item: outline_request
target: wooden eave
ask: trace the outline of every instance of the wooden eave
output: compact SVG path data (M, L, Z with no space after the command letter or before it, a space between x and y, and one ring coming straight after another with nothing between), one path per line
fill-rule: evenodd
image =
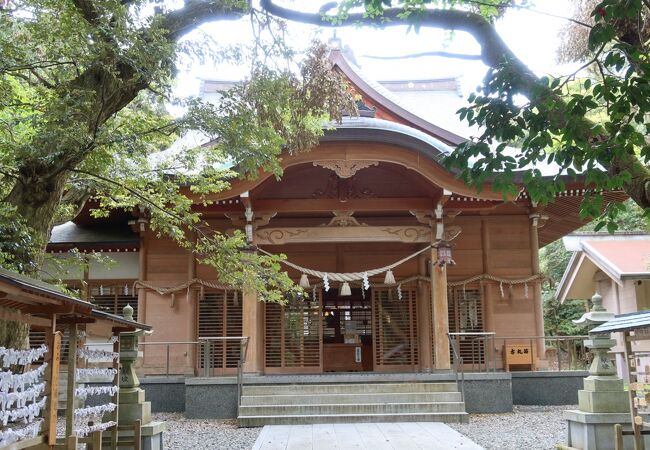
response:
M123 331L134 331L138 329L150 330L151 326L131 321L119 316L95 309L92 303L72 297L57 290L55 286L14 273L0 268L0 305L2 311L0 315L7 320L21 320L38 327L46 327L53 317L68 323L89 323L101 321L111 323L113 327ZM23 315L17 314L18 310Z

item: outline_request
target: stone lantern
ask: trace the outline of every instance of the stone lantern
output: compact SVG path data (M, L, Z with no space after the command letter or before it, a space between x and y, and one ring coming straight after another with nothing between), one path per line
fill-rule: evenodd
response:
M166 427L164 422L151 422L151 402L145 401L145 391L140 388L140 383L136 373L134 365L138 357L138 342L140 337L149 335L153 332L139 329L133 332L125 332L120 334L120 367L118 421L120 426L133 425L136 420L140 420L141 426L142 448L150 450L162 449L162 434ZM133 308L127 304L123 309L123 317L128 320L133 321ZM120 434L131 434L131 432L120 432Z
M578 391L578 410L568 410L563 412L568 424L567 436L568 448L587 450L614 449L614 424L620 423L624 424L629 423L629 406L627 394L624 390L623 380L617 376L615 364L608 358L608 353L616 344L616 340L612 339L610 334L589 333L589 338L584 345L592 350L594 358L589 368L589 376L583 380L584 389ZM607 312L602 304L603 298L597 292L592 298L592 309L577 320L572 321L579 325L590 325L590 330L614 318L614 314Z

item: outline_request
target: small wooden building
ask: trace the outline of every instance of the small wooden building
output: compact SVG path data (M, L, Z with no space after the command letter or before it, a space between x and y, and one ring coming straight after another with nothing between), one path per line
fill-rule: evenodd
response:
M466 139L427 121L407 110L383 86L368 80L336 49L330 55L335 69L341 71L362 99L361 116L348 118L327 131L313 151L282 157L283 175L280 180L265 172L254 180L237 180L228 191L212 195L213 206L195 206L215 230L248 229L253 246L272 254L284 253L293 265L329 273L362 272L392 264L421 250L418 255L393 268L396 284L385 285L383 273L369 278L370 289L362 290L361 282L351 283L350 295L341 295L342 283L331 282L327 291L318 277L308 277L311 285L306 298L290 299L286 305L263 303L254 292L240 292L219 286L217 272L198 263L192 254L150 231L141 212L115 213L106 219L91 219L88 207L71 223L55 228L49 250L63 254L71 248L116 256L119 263L113 272L94 266L87 273L68 276L72 284L85 277L91 300L114 311L137 298L137 319L156 328L155 341L187 342L209 337L247 336L249 340L245 371L251 373L315 373L345 371L428 371L451 368L448 332L496 332L497 336L544 336L540 289L539 248L582 226L577 211L584 192L581 183L569 183L554 203L542 208L532 203L523 189L517 197L505 200L487 184L479 194L440 164L440 158ZM210 363L214 374L235 373L239 345L218 347ZM204 362L198 353L183 349L171 353L172 373L194 374ZM158 372L167 363L163 347L147 346L143 369ZM439 265L435 243L442 238L451 243L454 265ZM449 84L413 82L399 84L406 90L426 84L434 89L447 89ZM485 357L485 352L473 353L461 342L466 362ZM623 193L606 193L607 200L623 200ZM288 267L289 274L298 282L302 271ZM534 350L537 360L545 354L541 347Z
M574 253L556 290L556 296L562 302L570 300L581 300L586 302L595 292L603 296L603 305L609 312L619 315L629 314L650 309L650 234L643 232L620 232L615 234L603 233L574 233L563 238L565 248ZM617 335L617 345L611 350L616 356L618 372L625 378L627 369L624 357L624 342L621 335ZM650 343L646 341L635 341L632 345L633 352L650 352ZM647 355L639 358L639 367L650 366L650 359Z
M0 429L0 449L41 448L77 449L77 442L91 443L95 449L101 447L103 431L111 433L111 443L103 448L117 449L118 398L120 378L119 342L120 333L152 328L123 317L99 310L91 303L71 296L56 286L0 268L0 316L4 319L29 325L32 335L41 337L30 342L31 349L0 348L2 387L0 391L3 419ZM109 396L111 402L79 407L78 401L97 394ZM57 430L58 404L60 399L65 401L65 430ZM98 377L104 376L102 387L85 387L81 382L90 375ZM111 351L103 351L100 347L86 348L86 337L100 338ZM93 359L109 356L110 362L96 367ZM66 374L62 375L64 364Z

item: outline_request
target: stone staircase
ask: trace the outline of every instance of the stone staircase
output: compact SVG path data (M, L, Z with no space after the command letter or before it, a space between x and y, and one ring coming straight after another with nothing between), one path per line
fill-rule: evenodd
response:
M468 422L468 415L455 382L413 382L310 384L284 384L244 385L242 391L242 399L238 420L239 426L250 427L278 424L357 423L364 422Z

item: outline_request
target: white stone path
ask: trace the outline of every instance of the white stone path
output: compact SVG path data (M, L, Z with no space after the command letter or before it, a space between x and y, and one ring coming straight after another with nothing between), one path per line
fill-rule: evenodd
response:
M449 450L453 449L476 450L485 450L481 446L444 424L432 422L406 423L368 423L346 424L288 425L268 425L263 428L252 450Z

